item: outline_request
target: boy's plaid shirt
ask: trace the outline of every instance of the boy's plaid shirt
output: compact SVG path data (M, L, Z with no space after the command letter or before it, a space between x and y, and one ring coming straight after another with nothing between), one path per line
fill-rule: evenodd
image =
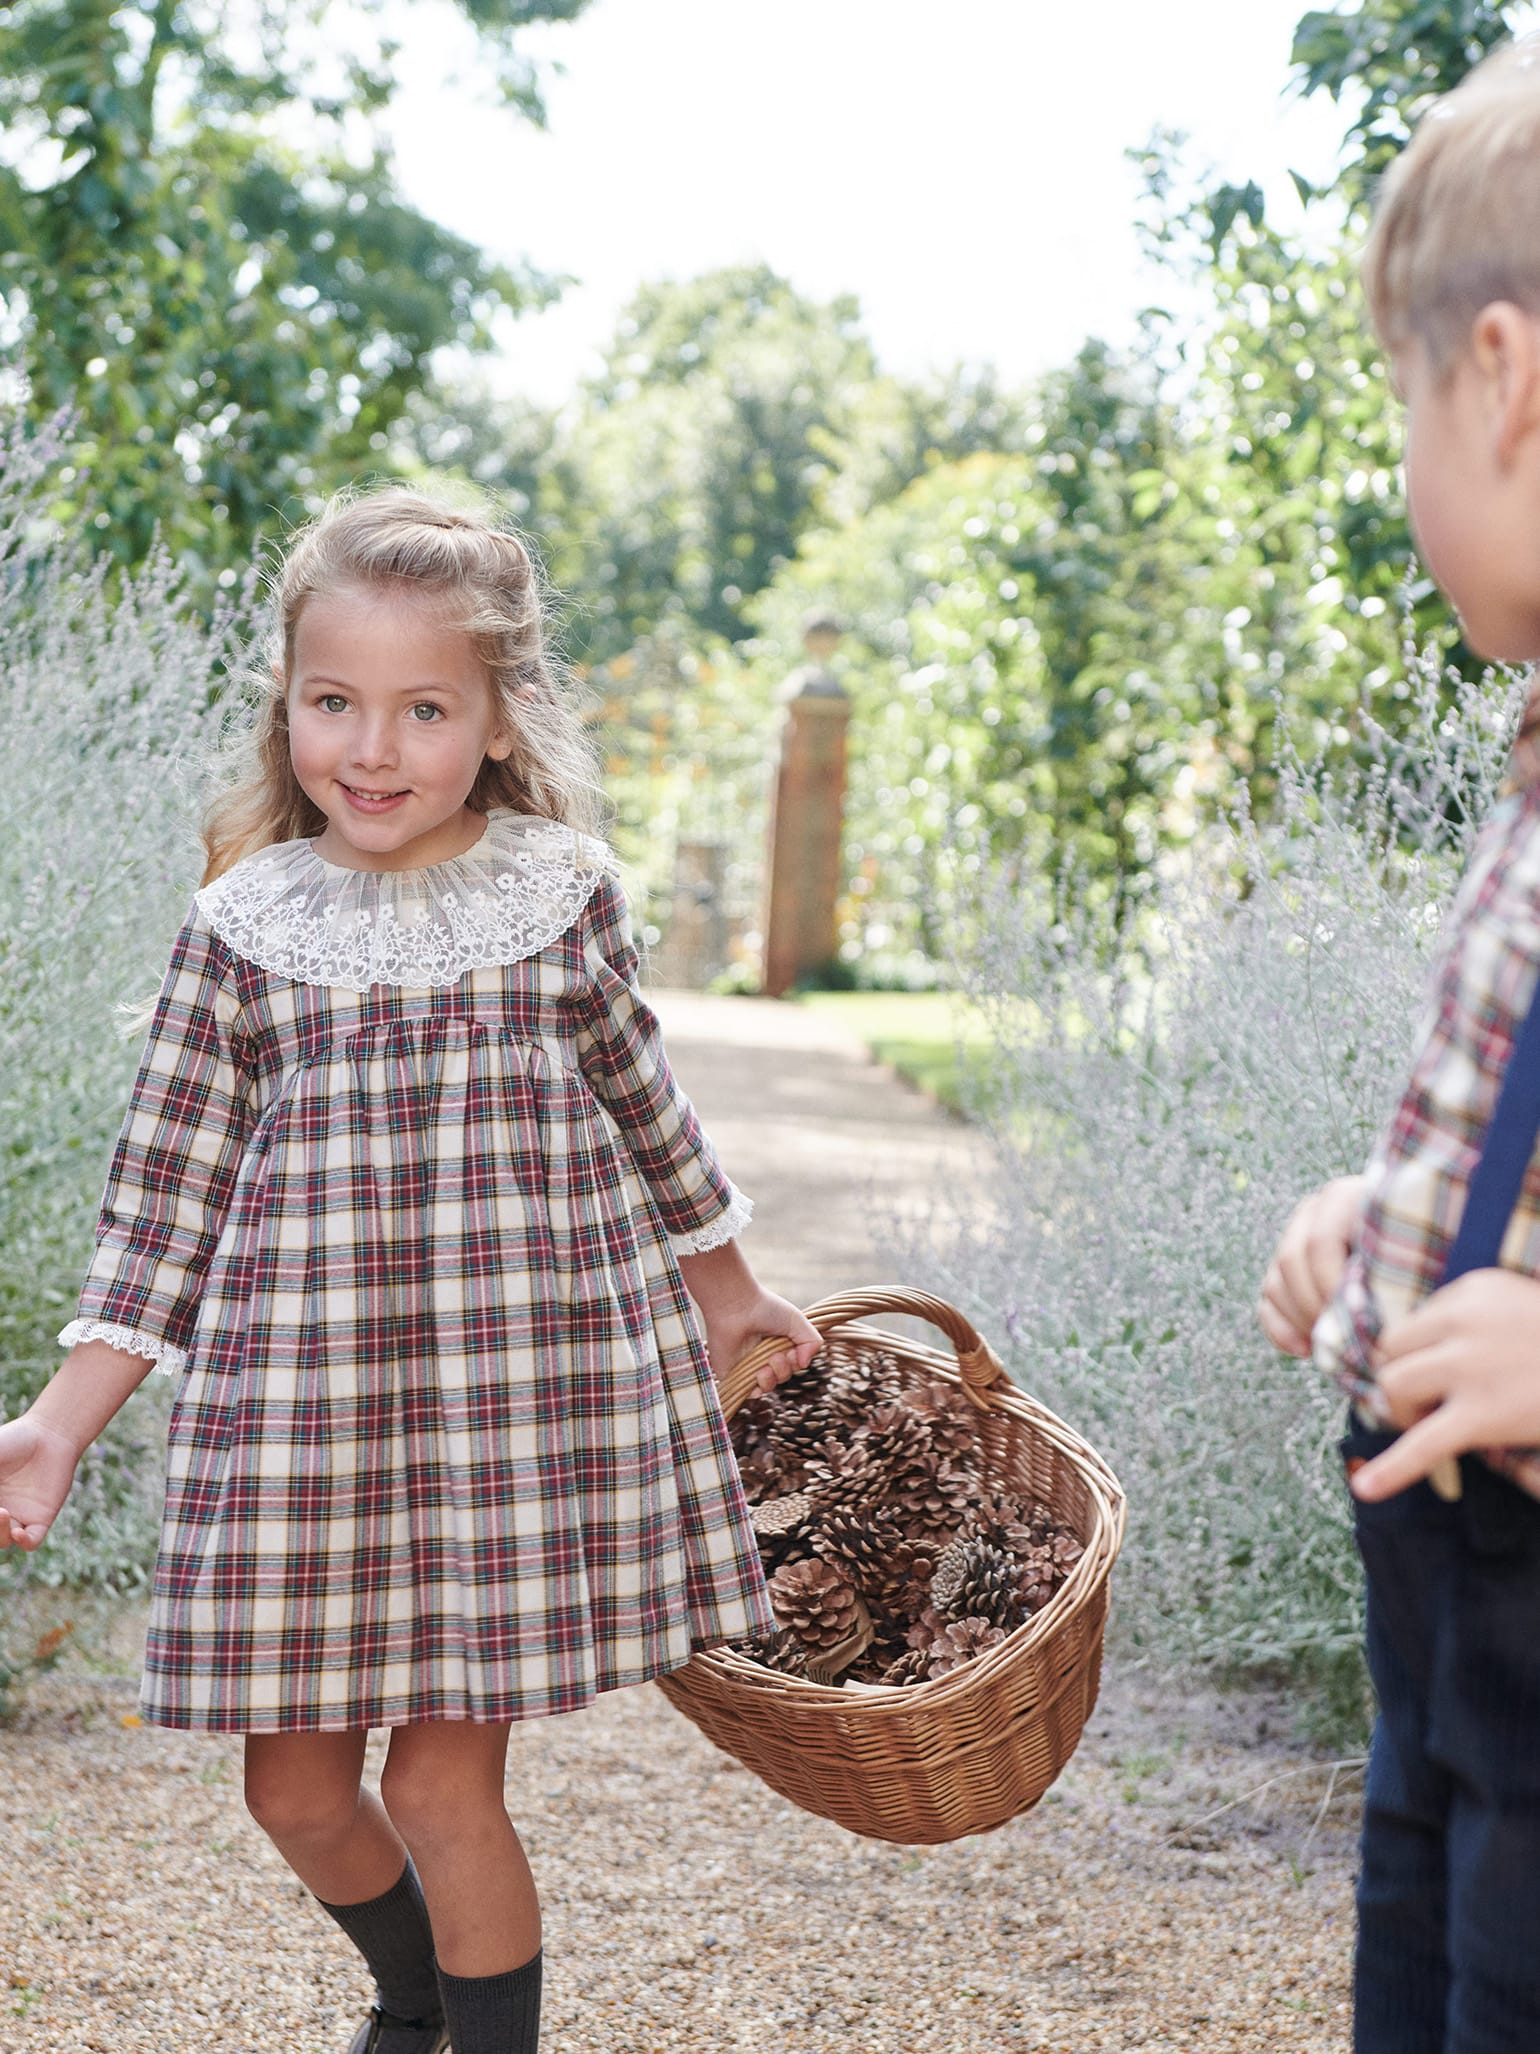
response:
M1373 1421L1381 1418L1370 1353L1382 1331L1439 1288L1512 1049L1540 976L1540 686L1533 687L1500 802L1480 835L1450 913L1409 1084L1367 1167L1368 1191L1360 1237L1335 1297L1324 1309L1313 1331L1314 1361L1333 1376ZM1540 1278L1540 1162L1532 1159L1501 1250L1502 1267ZM1540 1497L1540 1449L1482 1450L1487 1462Z

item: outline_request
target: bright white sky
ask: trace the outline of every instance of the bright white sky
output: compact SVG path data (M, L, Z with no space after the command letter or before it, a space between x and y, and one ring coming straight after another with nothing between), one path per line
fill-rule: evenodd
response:
M883 367L913 375L960 360L989 360L1014 381L1066 359L1091 332L1121 342L1154 288L1140 267L1130 223L1137 177L1122 155L1158 126L1183 128L1219 177L1261 179L1280 218L1294 204L1288 170L1324 177L1347 118L1323 96L1304 103L1288 91L1291 32L1310 0L830 0L597 0L576 22L528 31L526 47L564 65L548 82L549 130L544 135L493 105L478 79L473 35L448 0L406 0L398 17L405 84L395 128L402 184L414 204L489 250L577 278L556 310L512 324L494 384L551 404L568 395L639 282L762 258L815 298L855 292Z

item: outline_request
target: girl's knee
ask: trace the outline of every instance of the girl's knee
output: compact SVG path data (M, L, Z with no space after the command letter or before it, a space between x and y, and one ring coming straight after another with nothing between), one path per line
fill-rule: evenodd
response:
M306 1750L275 1747L247 1748L243 1792L248 1813L278 1843L302 1841L322 1842L341 1837L351 1830L357 1816L361 1787L359 1775L342 1764L321 1764L306 1758Z
M494 1774L490 1763L471 1757L458 1759L451 1749L415 1750L393 1746L381 1774L380 1795L390 1819L409 1848L429 1846L438 1841L463 1842L487 1826L506 1829L500 1768Z

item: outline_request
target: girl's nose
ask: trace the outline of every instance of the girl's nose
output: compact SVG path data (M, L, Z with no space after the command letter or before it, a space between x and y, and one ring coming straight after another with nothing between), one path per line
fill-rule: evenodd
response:
M378 768L393 764L397 760L393 728L390 722L369 722L356 732L353 753L354 758L360 767Z

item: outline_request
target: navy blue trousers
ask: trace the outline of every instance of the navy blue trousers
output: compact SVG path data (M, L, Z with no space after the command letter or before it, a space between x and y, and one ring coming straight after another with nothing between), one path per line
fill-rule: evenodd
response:
M1448 1504L1423 1483L1379 1505L1355 1504L1355 1524L1367 1585L1367 1655L1379 1707L1366 1780L1354 1987L1354 2054L1540 2054L1540 1503L1472 1458L1463 1462L1464 1496ZM1343 1449L1348 1459L1374 1455L1391 1439L1353 1425Z

